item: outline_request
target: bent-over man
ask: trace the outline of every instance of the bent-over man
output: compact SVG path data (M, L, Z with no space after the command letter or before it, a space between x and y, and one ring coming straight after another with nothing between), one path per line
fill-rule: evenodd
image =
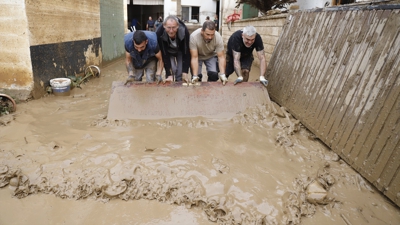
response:
M233 33L229 39L227 44L226 65L226 74L228 78L234 71L238 77L234 83L235 85L239 83L248 81L251 68L254 58L252 53L255 48L260 62L260 82L266 87L268 83L264 76L266 72L266 65L263 42L261 37L253 26L246 26L243 30L239 30Z
M153 82L156 78L158 83L162 81L161 75L163 68L163 62L160 50L157 41L157 37L155 33L150 31L144 31L138 30L133 32L127 33L124 38L126 54L126 58L125 61L128 74L128 79L125 84L129 82L137 81L141 81L145 71L146 74L146 82Z
M208 81L216 81L220 78L224 86L227 80L225 75L226 59L225 60L224 46L223 41L221 36L215 29L215 25L214 21L209 20L204 22L202 27L194 31L190 36L191 67L193 76L192 83L196 82L202 78L202 64L204 63L206 66L208 78ZM218 70L219 68L220 75L218 75Z
M166 81L174 81L173 76L175 76L175 81L182 81L182 76L186 83L192 81L188 74L189 73L190 61L191 58L189 48L189 43L190 35L188 30L184 23L175 16L172 15L165 18L163 25L158 28L156 32L159 46L161 51L165 69L165 73Z

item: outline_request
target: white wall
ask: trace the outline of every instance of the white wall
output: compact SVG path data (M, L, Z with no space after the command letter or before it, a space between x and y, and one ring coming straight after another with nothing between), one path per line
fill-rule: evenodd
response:
M330 6L331 0L297 0L297 2L293 4L298 5L300 10L317 8L322 8L324 7L326 2L328 2Z
M200 7L200 13L199 11L200 17L200 23L204 23L206 16L210 16L210 19L214 19L214 17L216 9L216 1L214 0L200 0L202 1L196 0L181 0L181 6L193 6ZM169 15L177 15L177 1L165 0L164 3L164 15L165 17Z
M164 18L170 15L177 15L177 3L176 1L172 2L170 1L172 0L165 0L164 3Z

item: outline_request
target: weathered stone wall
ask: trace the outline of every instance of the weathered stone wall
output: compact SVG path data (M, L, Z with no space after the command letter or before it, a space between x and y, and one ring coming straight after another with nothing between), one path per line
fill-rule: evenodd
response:
M281 33L282 33L283 25L285 24L288 14L281 14L265 17L261 17L248 19L244 19L238 20L232 23L230 29L228 28L228 24L225 23L225 19L223 19L222 26L222 31L221 31L225 46L227 45L229 38L232 34L234 32L242 29L246 26L251 25L255 27L257 31L261 36L263 40L264 46L264 50L266 58L267 64L268 65L277 42ZM259 66L259 61L256 52L253 52L254 58L253 66ZM225 18L228 15L224 15Z
M0 93L4 93L8 94L14 98L21 99L27 99L31 92L33 85L32 76L33 78L29 47L29 33L24 0L3 0L0 4L1 11L0 18Z

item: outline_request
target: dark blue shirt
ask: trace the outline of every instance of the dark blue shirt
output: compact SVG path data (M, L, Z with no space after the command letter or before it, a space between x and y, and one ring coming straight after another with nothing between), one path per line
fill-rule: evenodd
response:
M153 20L148 20L147 23L149 28L150 28L154 27L155 21Z
M134 32L127 33L124 38L125 46L125 50L130 53L132 59L132 63L135 69L141 69L145 67L149 62L156 59L155 55L160 51L157 41L157 37L155 32L147 31L143 31L146 35L148 39L148 42L146 46L145 50L139 53L134 47L134 45L133 36L136 31L132 31Z

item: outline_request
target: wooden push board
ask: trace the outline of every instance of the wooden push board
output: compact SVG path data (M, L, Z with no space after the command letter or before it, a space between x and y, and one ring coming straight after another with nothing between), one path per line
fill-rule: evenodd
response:
M227 83L224 87L221 82L204 82L199 86L183 86L181 82L173 83L159 84L133 83L125 86L123 82L114 81L112 85L112 90L110 98L108 114L107 119L153 119L202 116L209 118L214 118L229 119L237 113L243 111L248 107L260 104L266 104L270 102L269 96L266 88L262 86L259 82L244 82L235 86L231 83Z

